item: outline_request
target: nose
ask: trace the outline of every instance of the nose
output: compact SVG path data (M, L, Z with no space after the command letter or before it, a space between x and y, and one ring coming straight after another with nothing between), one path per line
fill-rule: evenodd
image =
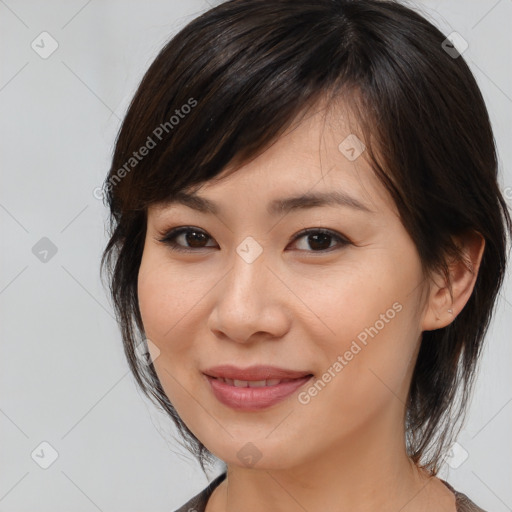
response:
M247 343L258 339L279 338L285 335L289 328L291 317L287 302L287 288L278 277L276 271L270 268L263 255L251 262L247 262L238 253L234 255L232 266L230 270L215 288L214 304L208 322L208 328L218 337L227 339L240 343Z

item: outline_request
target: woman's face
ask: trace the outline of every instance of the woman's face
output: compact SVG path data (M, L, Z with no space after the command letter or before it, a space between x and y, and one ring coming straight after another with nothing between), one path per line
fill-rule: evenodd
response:
M345 125L326 122L322 113L310 117L277 141L267 151L219 183L209 182L195 195L215 205L216 213L198 208L200 202L175 202L149 209L147 233L138 280L139 305L147 337L158 349L154 364L166 394L189 429L215 455L229 464L278 469L298 465L333 450L356 450L358 445L381 447L383 442L403 444L403 411L427 309L422 297L425 286L417 250L399 219L394 203L369 167ZM244 370L255 365L269 365L313 376L308 380L276 385L285 396L276 402L269 401L269 383L255 392L215 381L226 400L218 399L207 375L212 367L229 364ZM288 201L292 196L337 194L341 202ZM171 238L180 250L158 240L177 227L190 227L189 231Z

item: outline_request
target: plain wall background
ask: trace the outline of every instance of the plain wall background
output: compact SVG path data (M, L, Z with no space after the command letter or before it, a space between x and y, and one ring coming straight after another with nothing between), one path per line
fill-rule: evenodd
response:
M0 0L0 144L1 166L0 211L0 390L0 511L62 512L67 511L173 511L208 484L196 461L174 440L172 424L147 401L137 389L124 358L120 334L99 275L99 259L107 240L105 234L106 208L93 194L107 173L113 145L123 115L141 77L166 40L209 5L203 0L176 1L94 0L68 1ZM512 511L512 443L510 436L512 421L512 350L510 340L512 302L509 271L488 336L475 393L466 425L458 441L469 456L457 469L446 466L441 475L485 509L494 512ZM512 204L512 132L511 30L512 4L511 0L431 1L414 3L447 34L456 30L470 43L464 56L476 76L490 111L502 166L501 184ZM46 30L60 45L53 54L44 60L31 46ZM47 441L59 456L46 470L38 465L51 462L52 449L40 443ZM36 257L34 248L49 251L45 262ZM44 49L52 48L47 37Z

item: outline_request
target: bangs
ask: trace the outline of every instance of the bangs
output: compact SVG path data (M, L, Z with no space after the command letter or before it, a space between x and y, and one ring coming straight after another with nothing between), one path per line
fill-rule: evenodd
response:
M146 74L131 104L120 131L112 164L111 175L124 168L124 177L116 185L115 203L122 211L142 211L152 204L167 200L180 190L213 178L230 164L238 166L260 153L281 135L294 121L298 120L323 98L331 100L346 92L346 101L355 102L357 95L350 92L361 79L361 56L355 55L353 46L355 39L348 22L343 22L338 30L332 29L332 19L326 16L325 9L313 4L295 9L293 3L287 3L285 14L279 5L253 4L253 12L249 14L245 5L243 19L235 1L222 6L224 11L217 21L210 16L208 24L201 23L201 17L189 25L164 47ZM139 161L132 153L145 146L147 154ZM275 25L257 22L261 19L276 19ZM200 42L209 40L207 47Z

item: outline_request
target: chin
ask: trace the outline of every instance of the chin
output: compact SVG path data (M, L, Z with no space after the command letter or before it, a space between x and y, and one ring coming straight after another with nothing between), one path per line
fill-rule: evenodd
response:
M251 440L248 437L243 440L233 441L227 446L221 447L217 446L212 449L208 448L218 458L230 466L235 466L241 468L260 470L280 470L289 468L295 466L299 463L300 454L292 447L292 442L285 443L281 440L277 439L273 442L268 439L263 438Z

